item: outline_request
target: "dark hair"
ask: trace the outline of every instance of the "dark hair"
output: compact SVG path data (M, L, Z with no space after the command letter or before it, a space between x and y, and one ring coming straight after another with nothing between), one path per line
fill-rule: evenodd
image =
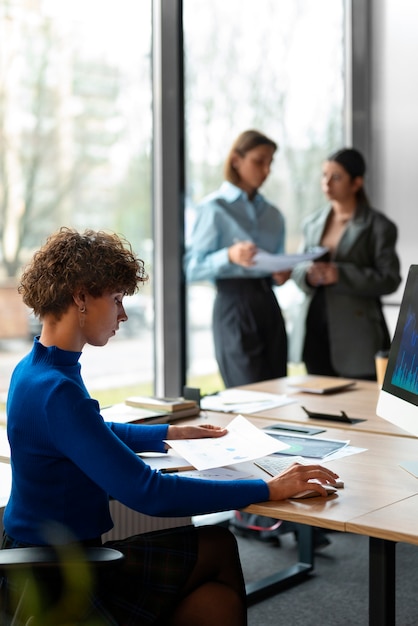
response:
M271 147L275 153L278 148L278 144L262 133L256 130L248 130L243 132L237 137L232 146L225 161L224 168L224 176L226 180L236 185L238 185L240 181L239 175L232 163L234 154L238 154L243 157L249 151L261 145L267 145Z
M360 152L353 148L343 148L328 156L327 160L340 164L350 176L352 180L358 177L364 177L366 172L366 164L364 158ZM356 193L358 203L369 205L369 201L363 185Z
M135 293L139 284L144 282L148 279L143 262L135 256L128 241L122 237L115 234L101 231L85 230L83 234L63 226L59 231L49 237L43 247L35 253L31 262L23 272L18 290L27 306L33 309L34 313L41 318L47 313L52 313L59 318L70 306L75 292L79 289L85 289L92 297L99 297L106 293L120 290L129 295Z

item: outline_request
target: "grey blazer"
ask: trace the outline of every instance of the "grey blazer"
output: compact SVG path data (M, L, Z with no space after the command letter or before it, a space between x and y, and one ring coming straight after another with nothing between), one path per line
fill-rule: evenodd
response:
M349 223L336 249L333 260L338 265L339 279L337 284L325 287L325 291L331 349L331 357L334 368L342 376L375 376L374 356L377 351L388 347L388 331L383 317L380 297L395 292L401 281L399 259L395 249L397 238L397 227L383 214L367 206L359 206L354 217ZM292 277L304 294L298 317L293 324L293 335L290 339L290 353L293 360L300 361L304 343L306 315L315 290L306 283L306 273L309 263L301 263L292 271ZM303 251L319 244L331 209L328 207L307 218L303 225Z

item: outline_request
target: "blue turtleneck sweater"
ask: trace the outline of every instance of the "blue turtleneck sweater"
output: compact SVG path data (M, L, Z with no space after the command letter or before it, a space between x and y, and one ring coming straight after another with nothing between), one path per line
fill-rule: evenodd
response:
M163 451L168 425L139 425L104 422L97 402L89 396L81 377L79 360L81 353L65 351L55 347L44 347L36 337L32 351L17 365L12 376L7 403L7 426L11 450L12 480L11 495L4 514L4 527L7 534L20 542L41 545L49 542L43 531L51 522L65 527L75 539L84 540L96 538L113 527L108 503L109 495L136 511L155 516L187 516L232 509L240 509L251 503L268 500L268 487L263 480L217 481L202 481L170 474L165 475L152 469L137 456L136 452L151 451Z

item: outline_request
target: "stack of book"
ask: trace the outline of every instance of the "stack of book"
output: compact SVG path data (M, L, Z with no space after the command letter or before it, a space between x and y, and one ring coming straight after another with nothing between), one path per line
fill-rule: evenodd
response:
M125 404L131 407L166 413L169 419L167 420L170 422L176 419L192 417L199 415L200 409L199 405L196 401L180 397L176 398L164 398L152 397L132 396L125 399Z

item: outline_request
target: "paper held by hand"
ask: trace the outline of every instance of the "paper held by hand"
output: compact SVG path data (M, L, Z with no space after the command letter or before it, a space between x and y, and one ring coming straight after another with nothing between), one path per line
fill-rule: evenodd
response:
M261 430L239 415L228 424L228 431L225 436L217 438L207 438L187 440L168 440L167 442L178 455L186 459L188 463L198 470L203 470L233 465L256 459L288 448L287 444L280 442L277 438L269 436L265 431Z
M254 264L252 268L259 271L265 271L271 273L285 271L292 269L301 262L312 261L325 255L329 249L318 246L308 252L299 254L271 254L263 250L259 250L254 257Z

